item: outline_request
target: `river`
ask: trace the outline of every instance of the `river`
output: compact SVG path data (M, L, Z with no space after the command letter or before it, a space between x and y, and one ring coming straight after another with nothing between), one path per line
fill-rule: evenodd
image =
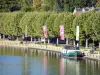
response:
M100 75L100 61L86 60L88 59L81 60L69 59L63 58L57 55L53 55L52 53L52 55L48 53L43 51L38 51L40 52L33 50L29 50L25 51L25 49L4 47L0 47L0 75Z

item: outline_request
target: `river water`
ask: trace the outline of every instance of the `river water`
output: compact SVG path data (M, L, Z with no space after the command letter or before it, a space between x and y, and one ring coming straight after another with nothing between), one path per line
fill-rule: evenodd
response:
M51 54L53 55L46 53L48 52L40 51L38 52L34 50L29 50L26 52L25 53L25 49L13 48L4 47L0 47L0 75L100 75L100 63L99 61L87 60L88 59L81 60L69 59L63 58L56 54L56 55Z

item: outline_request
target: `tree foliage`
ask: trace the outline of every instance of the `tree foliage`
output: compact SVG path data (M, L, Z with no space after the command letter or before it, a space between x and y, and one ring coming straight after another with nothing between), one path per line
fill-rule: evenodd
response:
M51 13L51 14L47 19L45 23L46 26L47 24L48 36L51 37L55 37L53 33L54 32L53 29L54 25L54 21L57 16L57 13Z
M94 16L95 17L93 21L92 22L92 27L98 41L99 40L100 42L100 16L99 12L96 12Z
M54 25L53 29L54 33L55 36L59 36L60 25L62 25L61 21L63 20L64 14L63 13L59 13L57 17L56 17L54 21Z
M85 36L85 38L89 39L90 38L94 38L94 33L92 24L93 20L94 22L95 16L94 17L95 13L94 11L91 11L85 14L86 19L87 18L85 23L84 24Z
M7 13L0 13L0 34L5 34L9 36L20 36L25 35L26 25L28 26L28 36L35 37L40 36L38 37L43 37L43 35L42 26L45 25L47 26L48 37L59 37L60 29L60 25L64 25L64 29L65 37L71 39L75 39L76 33L76 26L79 25L80 27L80 41L87 39L91 39L89 38L96 40L100 40L99 37L100 39L100 35L99 33L100 29L98 28L100 28L99 24L100 14L99 12L91 11L89 12L83 13L77 16L73 15L72 13L68 13L64 12L63 13L51 12L15 12L9 13L11 12Z
M73 34L72 28L73 26L73 21L75 17L75 15L71 14L66 15L68 14L64 15L64 20L63 21L65 29L65 35L67 38L71 38L72 39L74 35Z
M20 10L21 6L20 1L18 0L0 0L0 12L7 12L12 11L10 12Z
M42 34L42 26L45 25L45 22L48 17L49 17L49 13L44 12L44 13L39 14L39 15L36 21L35 22L36 27L34 28L36 28L37 36L44 36L40 34ZM38 31L37 32L37 30L38 30Z
M92 7L99 6L100 1L98 0L99 1L95 0L0 0L0 12L5 12L12 11L10 12L19 10L28 11L58 11L56 12L68 11L72 12L73 11L75 7L80 8L88 7Z
M54 7L56 0L44 0L43 2L42 0L42 4L41 7L42 5L42 10L45 11L50 11L54 10Z
M17 35L17 36L21 34L21 29L19 27L20 18L22 17L23 13L24 12L16 12L12 13L6 13L2 14L2 19L0 27L1 26L2 26L1 30L2 28L2 32L3 34L12 35Z
M100 7L100 0L97 0L96 7Z

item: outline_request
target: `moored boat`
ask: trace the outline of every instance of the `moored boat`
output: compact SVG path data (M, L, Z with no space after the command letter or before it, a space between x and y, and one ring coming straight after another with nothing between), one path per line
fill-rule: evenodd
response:
M75 47L71 46L64 46L62 50L62 55L63 57L72 58L76 58L74 59L78 58L81 58L85 56L83 52L79 50L78 51Z

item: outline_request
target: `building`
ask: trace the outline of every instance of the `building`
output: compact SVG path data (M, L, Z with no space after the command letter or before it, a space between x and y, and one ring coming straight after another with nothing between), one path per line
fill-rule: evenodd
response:
M93 7L90 8L88 7L84 8L75 8L73 12L73 14L78 15L85 12L93 10L96 11L100 11L100 7L95 8Z

